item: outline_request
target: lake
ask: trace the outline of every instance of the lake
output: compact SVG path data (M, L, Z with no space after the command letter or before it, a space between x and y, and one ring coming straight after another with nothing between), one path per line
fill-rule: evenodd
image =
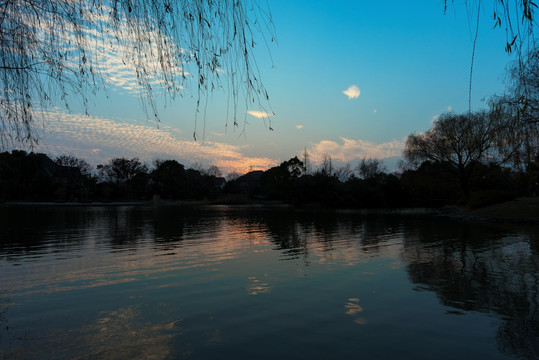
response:
M469 222L434 216L416 211L393 213L339 212L318 210L298 211L280 208L212 206L203 208L167 207L72 207L66 206L0 207L0 359L420 359L539 359L539 229L536 225Z

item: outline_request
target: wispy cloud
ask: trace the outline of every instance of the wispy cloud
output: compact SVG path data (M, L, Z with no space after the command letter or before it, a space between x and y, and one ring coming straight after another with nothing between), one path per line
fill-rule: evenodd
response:
M377 143L365 140L355 140L342 137L340 143L329 140L323 140L311 146L311 159L316 163L321 163L325 154L330 155L332 159L340 161L344 163L356 161L364 157L371 158L382 159L401 155L404 148L404 141L395 140L382 143Z
M106 85L113 85L115 90L123 90L128 93L138 95L144 90L145 82L141 83L141 69L137 64L137 59L144 59L146 85L153 87L163 84L162 64L169 62L173 65L167 68L169 80L172 76L181 75L190 75L181 67L186 64L178 63L178 51L171 46L165 49L158 49L156 42L152 42L139 53L132 50L140 48L140 40L129 28L125 21L118 22L112 17L112 8L108 11L104 11L89 15L88 24L94 24L81 27L67 27L61 37L55 40L48 39L46 35L55 24L50 17L36 24L28 22L27 26L36 28L42 37L41 41L59 41L58 45L67 55L66 60L72 69L78 70L80 49L80 45L84 51L85 57L91 66L91 72L101 77ZM146 29L143 34L145 39L158 39L167 40L168 45L174 43L173 39L167 38L154 30ZM80 31L89 42L81 42L76 33ZM102 26L106 29L115 28L118 32L99 31L98 26ZM177 83L172 85L177 89L184 89ZM180 48L179 53L184 51Z
M351 99L358 98L360 95L360 89L355 85L351 85L349 88L342 92L349 98L347 99Z
M267 118L271 116L272 116L272 114L262 111L252 110L248 110L247 112L248 114L253 116L257 118Z
M300 129L304 128L304 125L296 125L295 127L298 129Z
M186 165L197 162L207 165L214 164L222 168L224 172L238 171L245 172L251 167L259 169L266 169L277 164L277 161L266 157L250 157L243 154L247 146L230 145L226 143L207 141L203 143L183 139L178 131L163 124L158 128L150 123L144 122L137 122L126 119L110 119L98 117L91 117L79 114L70 114L61 110L53 109L45 112L47 127L44 132L41 144L37 150L56 156L62 154L69 154L83 158L94 164L103 163L114 157L137 157L148 162L158 158L163 159L175 159Z

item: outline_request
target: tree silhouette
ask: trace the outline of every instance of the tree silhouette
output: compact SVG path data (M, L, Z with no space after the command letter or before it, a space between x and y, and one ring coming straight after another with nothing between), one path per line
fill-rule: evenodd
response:
M501 115L511 120L515 129L518 129L518 137L513 137L517 142L517 147L513 153L513 157L512 162L517 166L523 167L528 166L539 153L539 47L535 46L525 56L514 61L509 68L509 75L507 92L503 95L498 95L493 97L490 102L490 107Z
M110 160L107 164L102 165L98 165L97 168L103 178L108 181L117 185L128 182L134 179L136 175L147 172L147 167L143 164L142 164L138 158L129 159L123 158L115 158Z
M375 178L387 172L387 169L381 160L363 157L359 162L356 169L359 175L363 179L370 179Z
M252 49L260 38L265 41L267 32L272 33L271 16L266 8L261 7L257 0L199 0L111 0L52 0L48 1L30 0L2 1L0 16L0 148L19 143L34 145L38 140L35 125L43 110L61 100L68 109L73 96L79 98L86 109L89 95L105 87L109 75L111 58L124 68L132 70L136 75L132 88L141 96L144 109L149 117L159 119L153 93L159 87L172 99L193 80L196 85L195 95L199 103L208 93L219 87L225 87L233 97L234 125L238 125L235 115L239 97L262 103L269 98L261 82Z
M62 166L75 167L79 169L82 175L87 176L91 176L93 171L92 167L86 160L82 159L69 155L64 154L55 158L54 161L56 164Z
M462 114L446 113L441 115L434 123L431 129L423 133L414 133L407 137L403 155L410 163L417 165L426 160L444 164L447 170L456 172L459 178L461 189L465 197L469 197L469 187L470 179L477 169L477 165L483 162L505 163L510 157L498 151L500 144L512 143L503 141L510 135L515 135L511 130L511 122L504 118L498 118L491 113L479 112L471 114Z

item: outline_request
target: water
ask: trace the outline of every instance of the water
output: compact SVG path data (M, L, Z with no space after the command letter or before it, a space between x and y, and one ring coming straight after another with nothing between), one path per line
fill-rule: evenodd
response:
M462 222L418 214L371 214L323 212L297 212L281 209L212 207L196 209L135 207L0 207L0 359L323 359L330 358L391 359L402 358L419 359L506 359L539 357L539 229L535 226Z

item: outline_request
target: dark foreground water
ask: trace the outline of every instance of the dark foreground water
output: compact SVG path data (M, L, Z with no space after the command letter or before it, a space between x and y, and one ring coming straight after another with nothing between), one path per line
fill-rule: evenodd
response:
M415 214L376 215L218 207L201 209L122 207L65 208L61 207L17 208L0 207L0 359L502 359L539 357L539 230L536 226L469 223Z

